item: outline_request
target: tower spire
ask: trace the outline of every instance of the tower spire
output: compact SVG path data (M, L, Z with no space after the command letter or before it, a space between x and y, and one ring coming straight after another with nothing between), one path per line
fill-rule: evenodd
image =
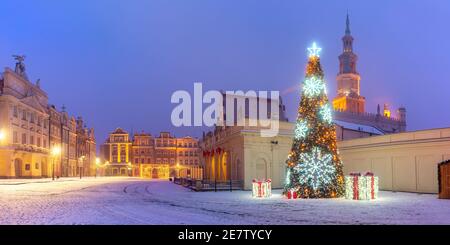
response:
M346 23L346 27L345 34L347 35L351 35L350 28L350 23L348 11L347 10Z

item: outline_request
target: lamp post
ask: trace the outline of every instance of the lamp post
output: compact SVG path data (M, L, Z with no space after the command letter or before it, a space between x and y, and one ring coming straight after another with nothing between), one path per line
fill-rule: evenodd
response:
M98 168L100 165L100 159L97 157L95 160L96 166L95 179L97 176L98 172Z
M84 164L84 160L85 156L84 155L80 157L79 160L80 177L81 180L82 178L82 167Z
M5 133L3 129L0 129L0 144L1 142L2 141L6 138Z
M6 144L7 138L6 133L4 129L2 128L0 128L0 146L2 146L5 142Z
M271 164L270 169L272 172L272 168L274 167L274 159L273 152L274 146L278 145L278 141L274 140L270 142L271 144ZM267 175L266 178L268 177ZM269 177L271 177L270 175Z
M56 180L55 179L55 161L56 157L60 155L61 151L61 150L60 146L55 145L51 150L52 162L52 181Z
M109 161L106 161L104 165L103 175L106 176L108 176L108 171Z
M132 177L132 169L131 162L129 162L128 165L127 170L128 168L128 173L129 177Z

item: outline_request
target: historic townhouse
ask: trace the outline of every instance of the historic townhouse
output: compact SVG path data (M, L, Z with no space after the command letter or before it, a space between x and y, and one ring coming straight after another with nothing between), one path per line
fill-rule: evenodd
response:
M105 171L106 176L132 176L132 166L130 160L131 141L129 138L129 133L120 128L118 128L111 133L110 133L108 138L101 148L101 155L106 162Z
M76 121L76 133L77 137L76 140L76 152L78 168L77 175L84 176L94 176L97 174L96 157L96 142L93 128L87 128L82 118L78 117Z
M106 141L101 147L101 156L106 163L105 167L106 175L121 176L125 175L148 178L163 179L179 176L201 179L203 175L202 168L200 164L198 139L190 137L176 138L168 132L161 132L156 138L145 132L134 134L132 140L129 139L129 134L121 128L118 128L111 133Z
M22 57L16 57L17 61L15 71L8 68L5 69L0 78L0 177L12 178L19 177L34 177L49 176L49 158L48 154L49 150L48 137L49 118L46 108L48 100L47 94L41 89L38 81L35 85L29 81L25 73Z
M87 132L81 130L77 132L75 119L69 116L65 109L58 111L54 105L49 105L47 93L41 89L39 80L32 84L25 72L24 56L14 56L17 62L14 71L6 67L0 75L0 178L20 178L61 177L74 176L78 174L77 165L78 159L77 148L88 146L87 150L82 150L90 161L83 167L87 170L85 175L94 175L96 153L95 148L95 140L92 129ZM52 149L61 149L55 154L51 154ZM78 141L87 143L78 145Z

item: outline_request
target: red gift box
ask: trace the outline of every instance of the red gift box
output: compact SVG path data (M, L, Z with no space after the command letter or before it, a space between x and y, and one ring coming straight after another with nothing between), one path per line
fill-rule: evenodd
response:
M297 199L297 192L292 190L289 190L286 194L287 198L290 199Z

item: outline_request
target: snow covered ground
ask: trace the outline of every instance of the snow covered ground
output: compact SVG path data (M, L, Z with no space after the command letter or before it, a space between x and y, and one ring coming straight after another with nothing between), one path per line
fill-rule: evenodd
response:
M356 201L341 199L330 199L288 200L282 197L279 190L274 190L271 199L252 199L250 191L218 192L194 192L167 181L155 181L132 178L103 178L61 179L54 182L47 180L0 180L0 224L450 224L450 200L437 200L437 195L387 192L380 192L379 199L370 201Z

